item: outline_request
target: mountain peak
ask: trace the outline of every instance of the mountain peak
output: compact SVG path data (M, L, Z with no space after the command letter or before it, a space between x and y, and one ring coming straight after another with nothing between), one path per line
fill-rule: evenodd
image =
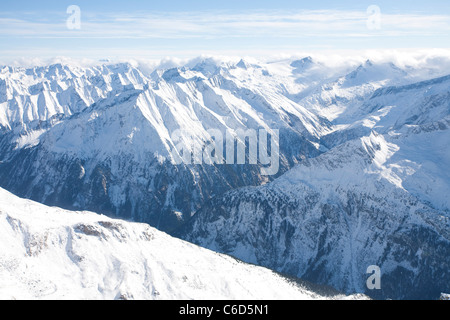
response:
M296 60L291 63L290 66L297 69L301 69L304 70L310 67L314 64L314 61L312 57L308 56L299 60Z
M367 67L372 67L373 65L372 61L369 59L365 61L364 66Z
M250 67L250 63L249 65L244 59L241 59L236 65L236 67L246 70Z
M190 70L199 72L208 77L210 77L219 73L221 69L221 63L217 62L215 59L211 58L207 58L203 59L194 65Z

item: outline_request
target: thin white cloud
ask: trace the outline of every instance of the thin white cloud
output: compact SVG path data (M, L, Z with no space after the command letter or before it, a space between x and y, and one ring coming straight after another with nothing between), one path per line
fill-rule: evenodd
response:
M246 14L234 14L227 12L201 12L130 14L110 14L104 13L97 15L82 12L82 19L81 30L68 30L65 25L65 16L61 16L53 21L42 21L40 17L34 17L29 14L23 19L0 16L0 37L83 38L122 38L137 39L216 38L268 37L287 38L316 37L368 37L418 35L450 35L450 15L388 14L381 14L381 29L374 31L368 29L366 25L368 17L367 12L326 10L315 11L285 12L250 12Z
M430 70L444 74L450 73L450 49L402 49L388 50L384 50L322 50L304 51L293 53L281 53L260 55L246 56L245 59L258 63L272 63L282 61L289 61L310 56L316 61L332 69L342 69L353 68L363 63L369 59L376 63L383 63L392 62L396 65L402 68L412 68L426 72ZM156 68L169 68L177 66L192 66L206 59L211 59L217 62L232 62L236 63L243 57L239 54L233 56L213 54L206 54L202 55L194 55L190 58L183 58L170 56L160 59L130 58L120 58L111 60L110 63L127 62L145 69L150 72ZM41 66L56 63L61 63L79 66L91 66L105 63L94 59L80 58L74 58L61 56L59 57L46 58L18 59L7 61L0 61L0 65L5 64L22 67Z

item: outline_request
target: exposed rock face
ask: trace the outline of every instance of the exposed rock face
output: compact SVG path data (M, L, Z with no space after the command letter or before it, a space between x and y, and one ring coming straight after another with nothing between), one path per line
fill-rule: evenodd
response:
M450 154L447 147L450 143L450 110L448 102L448 76L409 85L378 89L360 100L356 106L347 108L335 122L351 123L322 137L321 143L330 150L314 159L307 159L275 181L265 186L235 190L213 200L203 207L178 234L184 238L206 247L238 257L248 262L262 265L318 283L324 283L348 292L365 292L375 298L412 299L438 299L440 292L449 291L450 215L450 178L446 169L450 164ZM367 268L373 265L380 266L382 273L382 286L380 291L367 290ZM356 80L362 68L348 79Z
M359 143L350 143L315 159L306 161L271 184L261 187L236 190L214 199L204 206L181 231L180 236L187 240L216 251L229 254L250 263L261 265L320 284L326 284L347 292L363 292L375 298L410 299L437 299L442 291L448 290L450 273L450 226L449 211L438 210L413 196L405 190L394 185L391 177L381 177L385 172L376 161L391 148L381 136L372 135L370 140ZM367 268L372 265L379 266L382 272L381 290L370 291L366 286Z

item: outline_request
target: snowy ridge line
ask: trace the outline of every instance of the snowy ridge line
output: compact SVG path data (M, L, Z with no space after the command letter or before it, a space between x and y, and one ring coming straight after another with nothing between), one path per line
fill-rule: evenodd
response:
M415 89L421 89L424 87L444 83L442 82L450 81L450 75L432 79L419 82L412 84L401 86L392 86L384 88L377 89L373 94L371 98L372 99L382 95L391 94L401 93L402 92Z

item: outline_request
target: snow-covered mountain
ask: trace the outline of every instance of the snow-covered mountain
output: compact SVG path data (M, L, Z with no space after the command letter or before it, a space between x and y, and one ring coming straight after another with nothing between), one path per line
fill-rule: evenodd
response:
M450 177L447 169L450 165L450 136L449 77L443 77L411 84L379 88L361 98L357 107L351 104L334 121L334 131L322 137L320 143L330 150L312 159L306 159L275 181L265 186L236 190L214 199L200 210L180 234L185 239L220 252L227 253L249 262L262 265L316 282L329 284L341 290L352 292L363 290L374 297L391 298L435 298L450 287L450 232ZM383 285L381 291L370 292L365 286L366 270L369 265L377 265L383 270ZM321 106L323 114L330 107L326 104Z
M324 296L310 290L291 279L284 278L267 269L242 263L228 256L221 255L171 237L146 225L115 220L89 212L70 212L21 199L0 188L0 299L149 299L154 300L165 299L300 299L367 299L362 295L349 296L339 295Z
M373 297L400 299L411 298L418 299L437 298L440 292L448 290L450 285L450 210L441 208L443 203L431 202L440 196L441 201L448 202L448 192L439 190L439 186L446 187L448 182L445 176L428 179L430 164L422 170L421 165L395 154L402 148L373 132L370 136L346 143L329 152L314 159L307 160L272 183L258 188L246 188L233 191L212 200L197 213L181 235L185 239L216 251L229 254L250 263L261 265L317 283L327 284L347 292L365 292ZM378 265L382 271L382 291L369 291L366 286L367 268L372 265ZM409 143L420 143L411 137L400 144L406 149ZM415 193L429 196L421 197Z
M365 292L376 298L434 298L441 292L449 291L449 256L450 177L447 169L450 165L450 72L431 59L411 64L372 59L337 65L312 57L264 62L249 59L220 61L212 58L195 59L183 66L156 69L149 72L127 63L85 67L77 67L61 64L26 69L7 67L0 68L0 186L22 197L67 209L86 210L145 223L211 249L233 255L243 260L352 293L365 291L367 266L378 265L383 273L382 290ZM263 129L273 135L279 132L280 166L279 175L267 176L260 173L264 164L173 164L174 134L180 130L191 138L195 146L200 148L211 141L210 129L226 132Z
M137 69L128 64L82 68L59 64L49 66L30 68L31 69L5 67L0 70L0 128L6 128L22 135L37 128L42 122L46 122L56 117L65 118L78 113L94 103L105 98L109 95L118 93L130 88L143 88L148 79Z
M315 156L321 153L319 137L330 130L328 121L315 115L285 96L278 86L273 86L277 79L266 75L261 67L248 64L242 61L234 65L222 64L207 59L193 66L154 71L147 77L129 65L110 66L70 71L66 66L51 66L44 69L11 70L3 75L8 84L5 102L0 105L0 116L2 128L0 160L0 185L19 195L45 203L71 209L86 209L149 223L161 229L170 231L192 216L205 200L237 187L262 184L274 178L261 175L261 165L231 166L218 164L213 166L191 165L172 165L172 152L176 143L172 135L178 130L189 133L195 143L201 147L211 138L208 129L234 133L240 130L263 129L273 136L278 129L281 154L280 174L305 157ZM31 90L38 85L41 91ZM48 104L46 97L53 97Z

